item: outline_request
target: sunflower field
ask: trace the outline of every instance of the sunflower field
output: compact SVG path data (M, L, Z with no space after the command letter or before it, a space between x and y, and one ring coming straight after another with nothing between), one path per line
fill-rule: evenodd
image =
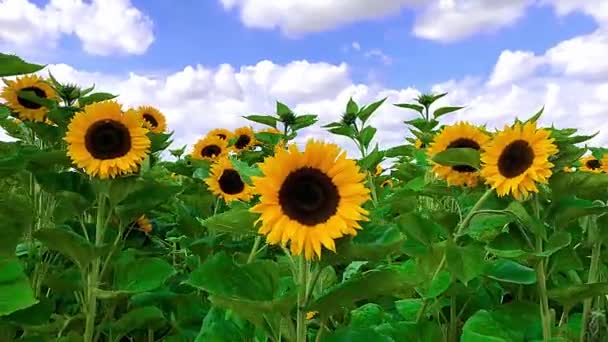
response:
M593 136L580 135L575 128L540 127L538 121L544 110L493 130L462 121L448 126L440 121L464 107L437 107L435 101L447 94L422 94L411 103L388 104L385 99L365 105L349 100L338 122L325 122L314 114L297 114L279 101L273 115L244 115L242 127L234 130L219 128L202 133L195 145L171 149L173 134L162 112L146 104L131 109L122 105L115 95L61 82L41 66L12 55L0 54L0 126L12 139L0 143L0 341L150 341L274 341L429 341L497 342L526 341L608 341L608 252L608 150L586 144ZM404 109L403 143L385 150L373 141L380 133L369 121L381 106L394 106ZM299 146L292 142L302 129L316 124L326 129L326 140L310 140ZM348 156L343 148L331 142L333 134L348 138L360 151L360 159Z

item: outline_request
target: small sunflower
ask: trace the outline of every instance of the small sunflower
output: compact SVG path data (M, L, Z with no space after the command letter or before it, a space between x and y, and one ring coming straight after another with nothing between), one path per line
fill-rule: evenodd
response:
M384 170L380 164L378 164L375 169L375 173L374 174L376 177L380 175L381 175Z
M282 134L279 130L273 127L268 127L270 128L266 128L259 131L261 133L267 133L278 134Z
M224 157L219 160L211 167L210 177L208 177L205 181L212 193L221 197L227 202L238 200L249 201L253 195L253 191L251 187L243 181L238 171L234 167L229 159Z
M103 101L86 106L83 111L75 114L68 126L68 130L64 139L68 144L68 155L78 167L85 169L88 174L101 178L112 178L118 175L130 173L137 171L141 162L145 159L152 144L146 134L148 129L143 128L134 112L123 113L119 104L113 101Z
M427 151L427 154L432 157L445 150L451 148L472 148L478 150L491 138L479 128L465 122L461 122L451 126L445 127L434 139ZM440 179L445 179L450 186L476 186L479 179L479 171L472 167L467 165L446 166L433 163L433 171Z
M563 168L563 172L567 173L571 173L574 172L574 168L570 166L564 166Z
M208 136L204 138L199 140L194 147L193 151L191 154L192 158L197 159L209 160L213 161L228 154L227 144L227 140L223 140L216 136Z
M153 229L153 227L151 223L148 218L144 215L143 215L137 219L134 223L133 226L134 228L147 234L151 233Z
M260 165L263 177L251 177L256 191L261 195L259 204L249 210L261 214L258 220L262 222L259 233L265 235L268 244L290 244L291 252L295 255L300 255L303 251L306 259L312 259L315 255L320 258L322 246L335 252L334 240L346 235L356 235L356 229L362 229L357 221L366 220L367 211L361 207L369 198L369 191L364 184L365 174L361 172L355 161L347 158L337 145L310 140L302 153L294 143L287 150L277 149L274 157L267 157Z
M393 187L393 183L392 180L388 179L386 180L381 183L381 187L384 188L388 187L391 188Z
M165 116L157 109L153 107L149 106L139 106L136 111L145 128L149 129L152 133L163 133L167 128Z
M426 145L421 141L422 140L418 138L417 140L416 138L415 144L415 148L418 149L422 149L426 148Z
M21 120L26 120L44 122L49 110L45 107L38 104L22 98L18 96L20 91L30 91L37 95L38 97L48 99L56 98L56 92L52 87L41 78L35 75L27 75L12 81L6 81L6 85L0 94L0 98L4 99L7 105L12 111L16 112Z
M222 128L218 128L212 130L207 133L207 136L214 136L227 141L231 139L233 134L230 130Z
M236 140L233 146L233 150L240 151L252 148L256 143L253 130L249 127L245 126L237 129L234 131L233 136Z
M312 320L318 313L318 311L310 311L306 312L306 320Z
M604 167L602 162L591 155L581 158L580 162L581 164L580 170L586 172L595 173L599 173L603 172Z
M481 174L489 185L494 188L500 197L511 193L516 200L526 199L530 192L539 192L536 183L547 183L552 173L553 164L547 159L559 151L550 136L550 131L543 129L537 129L535 121L524 124L518 123L512 127L507 126L501 131L497 133L493 140L484 147L485 151L481 154L482 167Z

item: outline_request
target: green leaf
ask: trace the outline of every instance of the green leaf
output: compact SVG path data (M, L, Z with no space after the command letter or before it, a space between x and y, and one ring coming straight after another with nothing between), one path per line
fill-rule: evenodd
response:
M387 98L386 97L381 100L377 101L362 108L360 110L358 114L359 119L364 123L368 120L375 111L385 102Z
M407 321L416 321L418 313L423 305L423 299L417 298L409 298L405 299L399 300L395 302L395 306L399 314Z
M432 119L428 121L426 119L420 118L415 118L417 119L407 120L409 121L404 121L405 124L410 125L415 127L419 130L423 132L427 132L431 130L436 127L439 123L439 121ZM419 138L421 138L425 136L425 134L418 132L414 131L410 131Z
M548 257L555 253L561 249L569 246L572 240L570 233L563 231L557 231L549 238L545 246L543 251L534 255L542 257Z
M256 235L257 231L254 226L254 222L258 219L258 215L250 212L248 208L234 208L219 214L203 219L199 219L200 223L209 230L216 232L221 232L240 235L244 234L249 235Z
M485 271L485 275L490 278L498 281L510 283L528 285L535 284L537 280L535 270L511 260L499 259L490 264Z
M525 250L526 248L520 240L514 239L510 233L501 233L494 238L486 247L487 251L499 257L506 258L519 258L529 253Z
M485 252L482 247L474 245L470 245L463 247L458 246L452 243L447 243L445 254L446 252L447 267L451 274L466 285L470 281L483 273L485 266L485 259L484 261Z
M500 342L523 341L529 341L542 336L535 336L533 332L538 331L539 324L538 306L530 303L517 303L503 306L494 311L483 310L479 310L466 321L462 329L461 342Z
M151 142L150 153L154 153L165 150L167 148L171 145L173 141L171 139L173 132L169 133L160 133L148 132L147 135Z
M566 287L555 288L548 291L548 297L553 300L566 304L571 305L589 298L600 297L608 294L608 282L600 282L602 283L581 284L573 285Z
M225 314L224 310L216 307L211 307L204 319L198 335L194 342L222 342L234 340L241 341L246 341L247 337L239 326Z
M379 150L377 144L371 153L370 153L364 158L359 161L359 165L365 170L371 171L374 170L377 165L381 162L384 157L384 152Z
M545 106L542 106L540 110L527 120L526 119L526 123L531 122L535 122L540 118L544 111Z
M401 215L396 218L396 222L401 230L411 239L415 240L426 246L431 246L431 245L441 229L438 224L433 221L423 217L416 213L413 212L407 213Z
M18 311L16 311L9 315L4 317L3 319L12 323L20 325L33 326L47 324L55 310L55 306L53 300L43 297L40 301L32 306L26 308Z
M257 165L251 166L235 157L231 157L230 160L232 164L235 169L239 174L244 182L252 186L252 183L251 177L257 176L261 176L262 174L261 170L259 169Z
M27 74L34 73L41 70L47 66L29 63L26 62L18 56L0 53L0 77L4 77L22 75Z
M513 216L505 213L487 214L485 213L476 215L472 218L464 234L468 235L476 240L484 242L488 242L494 239L499 234L500 234L504 227L515 220Z
M347 281L331 288L307 308L308 311L318 311L322 317L327 317L341 310L341 308L351 306L359 300L370 299L405 288L411 288L414 284L414 275L402 268L392 266L381 269L375 269L353 277Z
M141 258L139 259L126 259L129 261L117 265L115 273L115 288L117 292L130 294L141 293L154 290L158 288L176 272L172 266L164 260L159 258Z
M424 299L432 299L438 297L446 291L448 290L451 284L451 276L450 272L446 271L440 271L437 275L431 282L427 288L417 287L416 290L421 296Z
M21 90L19 91L18 92L18 98L32 102L38 105L50 108L56 103L54 100L45 98L43 97L39 97L34 91L26 90Z
M546 229L543 223L538 220L530 215L525 208L521 203L517 201L512 201L506 209L508 211L515 215L523 226L523 227L531 232L537 236L541 237L545 240L547 236L546 233Z
M318 116L313 114L307 114L305 115L301 115L296 117L295 121L291 126L292 130L297 130L308 127L315 124L318 120Z
M370 126L366 126L360 133L360 139L363 146L367 149L373 138L374 137L377 130L376 128Z
M43 172L35 174L36 181L37 181L41 188L48 192L53 193L64 191L75 193L92 202L95 198L94 191L88 179L83 174L75 172L66 171L64 172Z
M10 258L0 258L0 316L8 315L32 306L38 303L34 296L33 290L30 285L30 281L24 273L20 261L16 258L12 257Z
M334 134L349 137L354 139L356 134L355 130L350 126L342 126L338 127L334 127L327 130Z
M576 196L580 198L591 200L605 200L606 194L608 191L608 174L602 173L597 174L595 173L583 172L565 173L561 172L552 176L549 182L552 192L552 197L555 199L562 197L567 197Z
M356 114L360 111L359 110L357 103L351 97L348 102L347 105L347 111L346 109L347 114Z
M364 342L368 341L381 342L394 342L394 339L378 332L372 328L360 328L342 327L326 335L322 340L324 342Z
M83 108L87 105L91 104L108 100L111 100L117 97L117 95L115 95L107 93L100 92L98 93L94 93L84 97L79 98L78 102L81 107Z
M15 249L25 231L31 227L33 220L33 215L31 205L27 197L11 193L5 193L0 196L0 221L2 222L0 232L0 258L5 257L10 257L15 255Z
M480 153L478 150L470 148L449 148L433 156L432 160L437 163L442 165L451 166L469 166L479 170L480 166Z
M259 141L266 144L273 145L277 145L283 138L282 134L279 134L267 132L257 132L259 133L255 133L255 139Z
M116 321L109 324L109 328L115 336L119 334L125 335L132 331L145 328L155 328L161 325L165 320L163 312L159 309L152 306L137 308L129 311Z
M276 114L280 116L282 115L286 115L293 112L292 111L287 105L286 105L278 101L276 103Z
M385 156L388 158L392 158L402 156L407 156L411 155L414 150L413 146L407 145L399 145L401 146L397 146L390 148L385 151Z
M36 239L40 241L48 248L58 252L68 257L82 269L102 253L105 249L97 248L89 243L85 238L69 230L60 228L45 228L36 231L33 235Z
M593 201L581 199L573 197L567 197L557 201L552 206L551 211L552 215L550 217L554 218L554 222L558 228L562 228L568 225L571 221L585 216L594 215L600 215L608 212L608 206L593 203Z
M455 107L443 107L436 109L433 113L433 117L436 119L446 114L457 111L464 108L465 107L461 107L457 106Z
M171 185L150 180L143 180L138 182L137 187L139 189L129 193L117 206L115 210L118 215L128 222L134 220L143 214L169 201L181 190L181 186L177 185Z
M403 108L411 109L416 111L420 113L421 114L423 113L424 107L420 105L407 103L402 103L404 104L395 104L395 106Z
M248 120L266 125L271 127L276 128L277 120L275 117L267 115L250 115L246 116L242 116Z
M384 314L383 310L381 306L375 303L367 303L362 306L351 311L351 318L349 326L352 327L371 327L380 324L383 320Z

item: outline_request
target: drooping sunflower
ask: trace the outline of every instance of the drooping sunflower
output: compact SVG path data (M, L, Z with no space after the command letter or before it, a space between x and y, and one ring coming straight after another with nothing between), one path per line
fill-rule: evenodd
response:
M234 151L241 151L249 149L255 146L256 143L253 130L249 127L245 126L237 129L234 131L233 136L236 140L232 147Z
M459 122L454 125L445 127L434 139L427 150L427 154L431 157L450 148L470 148L478 150L490 139L490 136L477 127L465 122ZM467 165L462 165L446 166L433 163L433 171L440 179L445 179L450 186L476 186L479 179L479 171L472 167Z
M426 145L421 141L422 140L418 138L417 140L416 138L415 144L415 148L418 149L422 149L426 148Z
M133 224L134 228L147 234L151 233L153 229L153 227L149 219L144 215L141 215Z
M376 177L380 175L384 170L380 164L378 164L375 169L374 175L376 176Z
M151 106L139 106L136 111L144 127L155 133L163 133L167 128L165 116L157 109Z
M138 118L133 111L122 114L121 105L114 101L103 101L86 106L83 111L75 114L68 126L68 130L64 139L68 144L68 155L78 167L83 168L88 174L101 178L112 178L118 175L130 173L137 171L141 163L146 157L150 149L151 143L147 135L147 129L142 127Z
M593 173L602 173L604 168L602 163L603 162L590 155L580 159L581 167L579 168L581 171Z
M253 195L253 191L252 187L245 183L236 169L228 158L225 157L218 160L211 168L210 176L205 181L212 193L223 198L227 202L235 201L236 200L249 201Z
M369 191L364 185L365 174L361 172L355 161L347 158L337 145L309 140L304 151L300 151L295 144L290 145L287 150L277 149L275 155L267 158L259 166L264 176L252 178L256 192L260 194L260 203L249 210L261 214L257 222L262 221L259 233L265 235L268 244L290 244L291 253L299 256L303 251L306 259L312 259L315 255L320 258L322 246L335 252L334 240L345 235L356 235L356 229L362 229L357 221L367 220L368 212L361 207L369 198Z
M493 140L486 145L481 156L482 166L481 174L486 180L485 182L495 189L499 196L511 195L518 200L526 199L530 192L539 192L536 183L547 183L552 171L553 164L549 161L549 157L557 153L558 149L553 143L554 139L550 137L550 131L543 129L537 129L536 122L529 122L523 125L518 123L511 127L505 126L503 130L497 133Z
M218 128L212 130L207 133L207 136L214 136L227 141L231 139L233 134L230 130L222 128Z
M213 161L219 158L224 156L228 154L227 141L223 140L216 136L206 136L198 141L195 145L193 150L191 154L192 158L202 160L208 160Z
M20 119L24 121L28 120L31 121L44 122L45 118L48 113L48 108L18 96L20 91L31 91L39 97L47 99L52 99L57 97L55 90L39 76L33 75L27 75L11 81L6 81L6 85L0 94L0 98L2 98L6 101L6 105L13 111L17 113Z

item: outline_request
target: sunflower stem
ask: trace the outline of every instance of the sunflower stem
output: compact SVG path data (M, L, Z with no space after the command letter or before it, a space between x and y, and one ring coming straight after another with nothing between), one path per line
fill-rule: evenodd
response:
M84 342L94 342L95 323L97 307L97 302L96 291L98 287L99 279L100 259L98 256L90 266L87 278L86 320L85 325ZM107 222L105 206L106 202L106 196L105 192L101 192L98 196L98 205L96 219L95 242L95 247L100 247L103 243L105 228Z
M254 260L258 250L260 242L262 237L259 235L257 236L256 236L255 240L249 255L248 258L247 263L251 263Z
M296 342L306 342L307 337L306 334L306 315L304 310L306 303L307 279L307 264L304 255L300 254L298 257L298 273L297 271L298 279L297 283L298 285L298 297L297 314L296 337Z
M545 341L551 339L552 322L551 318L551 314L548 302L547 288L546 286L547 276L545 268L545 259L540 259L536 265L537 279L539 295L539 301L541 318L543 335ZM540 205L538 196L534 196L533 206L534 214L537 219L540 219ZM541 253L543 249L543 242L542 237L538 236L536 238L536 252Z
M588 237L588 242L590 242L592 247L591 256L590 268L589 270L587 283L589 284L598 282L598 274L601 258L601 249L602 245L597 224L593 224L594 222L593 217L587 217L586 222ZM593 298L589 298L584 301L583 308L583 312L581 320L581 330L579 338L581 342L585 341L586 334L589 315L590 315Z

